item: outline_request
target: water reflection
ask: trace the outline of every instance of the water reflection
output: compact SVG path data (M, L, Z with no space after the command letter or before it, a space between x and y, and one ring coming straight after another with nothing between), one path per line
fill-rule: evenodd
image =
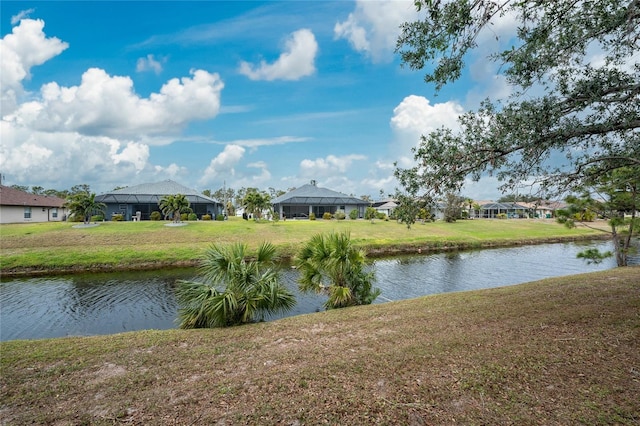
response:
M61 277L12 279L0 283L0 340L27 339L81 335L107 334L144 329L166 329L175 327L177 308L174 293L175 280L195 278L195 269L172 269L174 270L88 274ZM418 297L423 295L510 285L550 277L608 269L615 266L615 260L611 258L598 265L588 265L576 257L577 252L594 245L589 243L580 244L571 243L532 246L399 257L375 260L371 266L376 274L376 286L382 289L382 294L375 303ZM300 294L297 289L298 271L283 267L282 282L297 296L297 305L287 316L321 311L326 298L320 295ZM595 245L602 251L611 249L611 243L600 242ZM264 318L268 320L283 317L279 315ZM636 256L632 263L639 263L640 259Z

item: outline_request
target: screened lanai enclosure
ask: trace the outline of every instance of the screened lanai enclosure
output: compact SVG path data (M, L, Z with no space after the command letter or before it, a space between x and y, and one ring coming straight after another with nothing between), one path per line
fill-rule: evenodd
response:
M529 217L529 208L515 203L489 203L481 206L480 211L480 217L485 218L496 218L503 214L510 218L525 218Z
M357 210L359 219L364 217L364 212L369 203L361 199L328 189L319 187L312 180L312 182L295 189L277 198L272 201L274 212L278 213L280 218L289 219L308 219L312 212L320 220L326 211L333 215L338 211L342 211L348 216L352 210Z
M105 218L108 220L115 215L123 214L124 220L149 220L152 212L160 211L159 202L164 196L182 194L189 201L190 207L199 219L204 215L209 215L213 218L223 212L223 204L194 190L170 180L160 182L154 183L147 183L119 189L96 196L96 201L104 203L107 207Z

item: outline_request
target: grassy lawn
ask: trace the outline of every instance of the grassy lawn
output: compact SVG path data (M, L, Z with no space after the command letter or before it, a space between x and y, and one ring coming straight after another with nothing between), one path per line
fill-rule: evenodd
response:
M253 248L263 241L269 241L276 245L282 257L292 257L302 243L318 232L349 231L354 242L373 255L436 249L482 247L598 237L603 233L586 228L568 229L550 220L470 220L451 223L439 222L415 225L410 229L393 221L334 221L304 221L256 222L233 218L225 222L208 221L192 222L180 227L167 227L164 222L145 221L141 222L105 222L96 227L76 229L69 223L49 223L0 225L0 271L4 274L27 272L34 273L66 272L78 269L109 269L154 268L173 265L193 265L207 245L212 243L243 241Z
M157 425L226 424L340 425L355 424L409 425L574 425L640 425L640 267L630 267L494 289L429 296L405 301L317 313L227 329L146 331L93 337L7 342L0 344L0 424L142 424ZM319 229L295 223L276 226L296 235L299 229ZM182 230L197 238L199 225ZM88 235L109 235L110 225ZM239 224L251 230L270 226ZM149 232L167 232L145 224ZM501 226L523 226L504 221ZM461 223L456 229L476 225ZM491 237L500 231L485 230ZM55 232L71 232L63 227Z

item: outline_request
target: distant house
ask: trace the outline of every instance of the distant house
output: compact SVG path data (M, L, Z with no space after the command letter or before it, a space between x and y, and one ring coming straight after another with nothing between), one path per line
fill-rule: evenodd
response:
M361 199L328 189L316 186L315 180L309 184L304 185L278 197L272 201L274 212L278 213L281 218L308 218L312 212L317 218L322 218L326 211L334 215L336 211L341 210L348 216L352 210L357 210L359 218L364 217L364 212L369 203Z
M96 201L104 203L107 207L106 212L106 218L110 219L113 215L122 214L125 220L131 220L139 216L139 220L148 220L152 211L160 211L159 202L164 196L180 194L185 196L190 203L191 210L200 218L208 213L213 219L217 215L223 213L223 204L192 189L170 180L166 180L156 183L145 183L112 191L96 196Z
M64 206L65 200L57 197L31 194L11 187L0 185L0 223L42 222L62 221L66 220L67 210Z
M522 202L521 205L526 207L529 209L531 218L551 218L555 217L556 210L562 209L566 208L566 203L553 201L543 200L531 203Z
M490 203L481 205L480 212L480 217L485 218L496 218L500 215L505 214L509 218L527 218L529 213L529 208L519 204L510 202L504 203L499 203Z
M376 211L378 213L386 214L389 218L393 212L398 206L398 201L393 199L389 199L385 199L373 202L371 205Z

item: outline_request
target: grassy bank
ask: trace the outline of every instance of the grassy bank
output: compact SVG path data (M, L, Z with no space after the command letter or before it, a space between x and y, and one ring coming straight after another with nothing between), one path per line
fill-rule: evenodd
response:
M603 233L585 228L569 229L550 220L471 220L452 223L439 222L415 225L410 229L393 221L377 221L373 224L367 221L285 221L260 223L233 218L225 222L208 221L191 222L181 227L167 227L164 222L105 222L96 227L76 229L69 223L51 223L0 225L0 272L5 276L9 274L66 272L80 270L155 268L173 265L193 265L209 243L243 241L253 248L263 241L269 241L276 245L281 256L286 257L293 256L302 243L315 233L331 231L349 231L355 244L365 249L372 255L435 250L446 248L474 248L598 237Z
M637 425L640 421L640 267L632 267L495 289L437 295L405 301L319 313L228 329L147 331L105 336L0 343L1 386L0 424L143 424L156 425L227 424L335 424L448 425L452 424Z

